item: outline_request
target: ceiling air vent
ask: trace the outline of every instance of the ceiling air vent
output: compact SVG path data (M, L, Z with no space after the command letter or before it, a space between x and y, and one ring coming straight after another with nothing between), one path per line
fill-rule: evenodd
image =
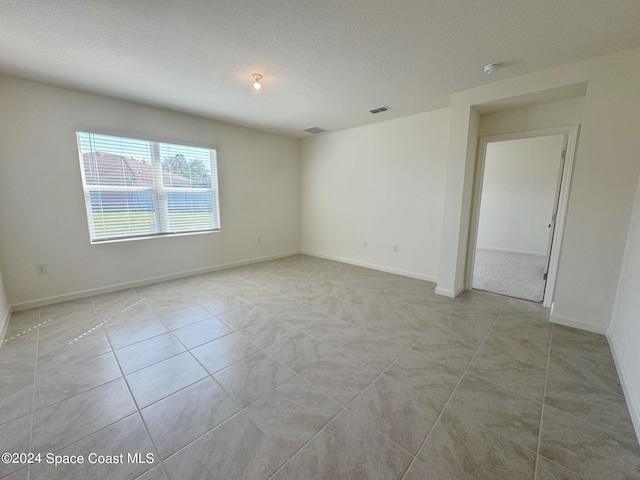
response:
M313 134L318 134L323 133L329 131L315 126L302 130L304 131Z
M390 107L389 107L385 105L381 105L383 106L376 107L369 110L367 111L372 114L376 114L390 110Z

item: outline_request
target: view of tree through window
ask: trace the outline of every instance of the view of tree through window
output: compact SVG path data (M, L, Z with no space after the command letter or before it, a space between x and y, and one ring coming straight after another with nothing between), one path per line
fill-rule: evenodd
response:
M204 163L202 159L197 158L189 160L182 154L175 154L174 156L162 158L162 168L166 171L200 183L210 185L211 179L211 173L209 168Z

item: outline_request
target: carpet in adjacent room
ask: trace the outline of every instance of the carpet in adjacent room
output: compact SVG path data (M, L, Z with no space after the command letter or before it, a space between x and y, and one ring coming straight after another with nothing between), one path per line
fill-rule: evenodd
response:
M477 248L476 252L473 281L473 288L512 297L538 302L542 302L544 293L545 283L543 276L545 265L545 257L537 255L488 250Z

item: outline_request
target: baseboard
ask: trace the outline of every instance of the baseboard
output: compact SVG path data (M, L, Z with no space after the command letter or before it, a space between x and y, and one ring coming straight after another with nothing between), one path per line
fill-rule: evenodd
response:
M0 349L4 341L4 339L7 331L12 310L11 306L8 305L4 314L0 317L0 321L3 321L0 325Z
M19 303L10 305L12 311L18 311L71 300L132 288L148 285L190 276L236 267L287 257L300 254L300 251L289 252L260 257L213 266L176 273L127 282L101 287L73 292Z
M436 287L435 292L436 294L444 296L451 298L455 298L465 289L462 285L455 290L453 290L445 289L440 287Z
M398 275L422 280L434 283L437 282L437 278L432 276L417 273L376 264L369 263L321 253L303 250L299 253L306 255L340 262L352 265L359 266Z
M490 251L508 253L520 254L536 256L540 257L544 257L547 255L544 253L530 251L526 251L510 249L494 247L484 246L477 245L475 249Z
M587 331L594 333L606 335L607 331L606 327L595 325L578 320L562 317L557 315L551 314L549 320L553 323L561 325L579 329Z
M634 392L629 383L627 372L625 365L617 347L614 335L611 334L611 329L608 329L606 335L609 342L616 367L629 411L638 441L640 442L640 404Z

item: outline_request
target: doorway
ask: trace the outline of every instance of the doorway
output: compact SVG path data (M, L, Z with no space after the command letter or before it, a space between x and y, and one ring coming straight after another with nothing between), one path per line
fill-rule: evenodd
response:
M571 162L567 161L567 153L570 141L575 135L576 128L570 130L531 132L481 139L476 184L475 206L472 221L467 281L467 287L540 303L550 307L558 259L561 234L567 200Z

